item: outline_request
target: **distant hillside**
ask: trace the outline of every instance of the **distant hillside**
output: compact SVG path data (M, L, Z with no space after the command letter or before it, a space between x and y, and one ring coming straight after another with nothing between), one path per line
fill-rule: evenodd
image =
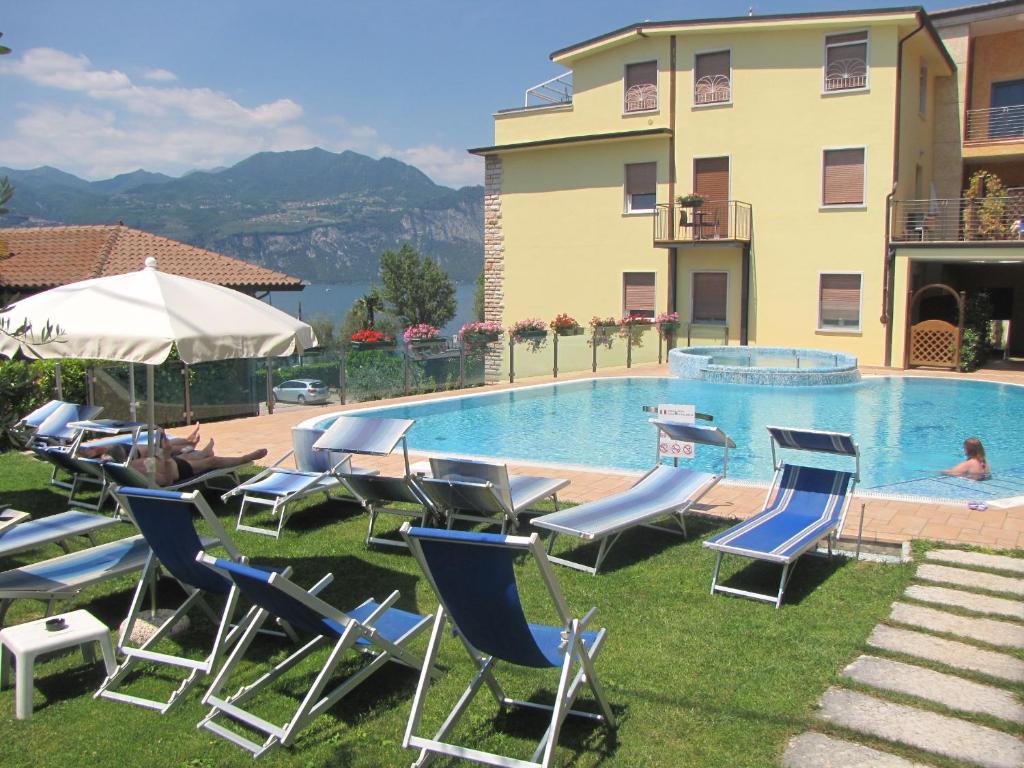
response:
M8 176L17 190L8 205L10 213L1 220L6 227L54 224L97 224L118 222L231 255L317 282L365 282L375 278L380 252L407 242L438 260L454 281L475 281L483 262L483 187L475 186L457 190L435 184L417 168L390 158L374 159L349 151L337 154L317 148L300 151L256 154L229 168L213 172L193 172L177 178L141 170L92 183L49 166L23 171L0 167L0 176Z

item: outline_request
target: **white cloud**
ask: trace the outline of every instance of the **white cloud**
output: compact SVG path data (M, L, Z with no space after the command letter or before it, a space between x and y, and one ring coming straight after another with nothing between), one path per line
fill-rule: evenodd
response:
M169 82L177 80L177 76L172 72L166 69L160 68L148 69L143 74L143 78L149 80L157 82Z
M0 128L0 164L24 167L49 164L95 179L141 168L175 174L193 169L229 165L259 151L281 151L319 146L336 151L348 149L376 156L389 155L416 166L439 183L455 186L483 183L483 162L461 150L429 144L399 150L384 143L375 128L354 123L340 116L323 120L327 133L317 132L308 125L301 105L287 97L247 107L223 92L203 87L183 87L174 73L164 69L144 69L141 85L120 70L95 68L87 57L49 48L33 48L0 69L0 73L19 77L39 87L42 94L55 89L65 95L16 105Z

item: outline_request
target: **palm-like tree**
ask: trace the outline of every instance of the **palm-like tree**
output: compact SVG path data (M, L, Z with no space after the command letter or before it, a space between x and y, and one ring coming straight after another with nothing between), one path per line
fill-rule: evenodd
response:
M354 306L359 313L363 318L366 328L373 328L375 323L375 313L384 310L384 301L377 287L373 286L367 294L365 294L354 302Z

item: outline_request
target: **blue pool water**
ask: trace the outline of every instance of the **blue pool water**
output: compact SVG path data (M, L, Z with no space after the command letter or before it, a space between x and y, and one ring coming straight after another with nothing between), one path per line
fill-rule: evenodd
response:
M641 405L686 402L715 417L714 423L728 433L739 447L730 453L729 476L741 480L768 481L772 473L769 442L765 428L768 424L851 432L860 445L862 456L862 489L945 498L987 498L1024 495L1024 387L972 381L879 376L851 384L816 387L770 387L712 383L671 378L625 378L589 380L372 410L373 414L417 420L408 437L411 450L636 470L648 469L653 463L656 436ZM982 439L994 473L993 481L979 482L939 477L937 472L962 460L962 441L972 435ZM695 466L708 470L721 469L721 452L714 448L699 448Z

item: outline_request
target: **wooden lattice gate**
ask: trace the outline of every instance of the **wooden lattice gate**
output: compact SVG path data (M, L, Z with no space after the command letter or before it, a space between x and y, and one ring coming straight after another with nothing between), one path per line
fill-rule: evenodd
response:
M912 293L907 304L907 324L904 367L917 366L944 367L960 371L960 350L964 321L965 295L944 284L931 284L922 287ZM942 320L932 319L919 322L911 326L909 322L920 298L926 291L937 289L951 294L957 300L958 318L957 325Z
M910 366L923 366L959 368L960 347L958 327L943 320L932 319L915 324L910 328L910 349L909 362Z

